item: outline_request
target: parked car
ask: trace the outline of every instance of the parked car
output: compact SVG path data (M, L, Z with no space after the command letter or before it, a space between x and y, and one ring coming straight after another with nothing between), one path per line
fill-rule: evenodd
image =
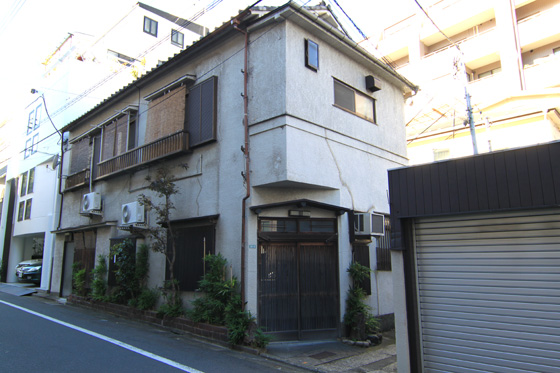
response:
M30 259L32 260L21 261L16 267L16 275L19 282L30 282L39 285L41 281L42 263L42 259Z

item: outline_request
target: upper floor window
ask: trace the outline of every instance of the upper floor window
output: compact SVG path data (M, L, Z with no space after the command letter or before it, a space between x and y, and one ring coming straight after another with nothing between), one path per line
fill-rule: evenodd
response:
M318 44L308 39L305 39L305 66L317 72L319 65L319 57Z
M214 76L199 84L189 89L186 106L186 120L190 146L200 145L216 139L217 115L217 82L218 78Z
M144 17L144 32L156 37L157 37L157 33L158 25L157 21L151 19L147 17Z
M334 105L339 108L352 113L371 122L376 123L375 100L371 97L335 79L334 82Z
M102 139L101 160L106 160L126 152L127 151L136 147L136 110L129 110L126 115L117 118L103 127L102 134Z
M24 196L33 192L34 184L34 180L35 168L33 168L26 172L21 175L21 181L20 196Z
M38 128L39 128L41 122L42 106L40 103L35 109L30 112L28 118L27 131L27 135L32 134L30 133Z
M172 44L180 47L183 48L184 44L184 34L176 30L172 29L171 34L171 42Z

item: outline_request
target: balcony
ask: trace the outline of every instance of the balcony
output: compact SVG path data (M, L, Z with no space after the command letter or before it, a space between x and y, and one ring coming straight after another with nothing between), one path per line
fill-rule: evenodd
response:
M524 52L533 49L535 49L548 44L559 39L560 37L560 30L557 25L560 14L560 4L551 8L521 20L518 23L518 29L521 47Z
M90 180L90 169L88 168L68 176L65 182L65 191L67 191L88 185Z
M180 154L185 153L189 151L189 136L187 131L180 131L165 137L164 137L104 161L98 164L98 171L95 180L99 180L127 171L141 167L158 160Z

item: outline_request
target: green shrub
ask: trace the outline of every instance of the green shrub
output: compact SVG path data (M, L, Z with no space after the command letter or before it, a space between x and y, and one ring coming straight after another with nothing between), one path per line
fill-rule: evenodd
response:
M83 296L87 295L86 282L86 268L81 268L82 264L78 262L72 264L72 287L73 291L76 295Z
M102 255L98 255L98 262L91 274L92 278L92 299L97 300L106 301L107 281L106 277L107 273L107 264L106 257Z
M193 321L202 322L218 325L225 325L228 329L228 338L230 343L235 344L239 344L243 343L250 327L255 322L250 312L244 310L244 305L238 290L238 283L237 278L233 276L228 280L226 278L227 260L220 254L216 255L207 255L205 259L208 269L203 277L199 282L199 290L204 294L193 301L193 309L188 312L189 316ZM259 343L259 347L264 347L271 340L257 327L255 334L255 343Z
M115 268L114 272L116 285L113 291L113 300L118 303L122 303L126 304L139 293L139 288L136 276L135 253L133 242L127 239L120 243L116 244L111 247L110 255L115 258Z
M164 303L159 307L158 312L158 316L161 317L165 316L174 317L180 316L185 313L179 293L173 290L177 288L178 284L176 284L177 280L172 281L166 281L161 289L161 293L164 299Z
M143 288L137 300L136 307L141 310L149 310L154 309L155 306L159 297L159 292L157 289L153 289Z
M344 324L359 335L363 335L371 333L377 332L379 325L379 321L371 313L371 308L365 303L366 293L359 285L365 280L370 278L371 269L356 262L352 262L347 271L352 279L352 284L347 293L346 308L346 312L344 316Z

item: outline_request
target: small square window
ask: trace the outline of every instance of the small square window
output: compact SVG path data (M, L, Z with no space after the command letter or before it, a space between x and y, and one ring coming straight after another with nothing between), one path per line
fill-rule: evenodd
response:
M151 19L147 17L144 17L144 32L156 37L157 37L157 33L158 25L157 21Z
M32 199L30 198L25 201L25 214L24 218L25 220L29 220L31 216Z
M24 216L25 202L26 201L20 201L18 207L18 215L17 219L18 221L22 221Z
M171 42L172 44L180 47L183 48L184 44L184 34L176 30L172 29L171 36Z
M305 66L315 71L317 71L319 67L318 44L308 39L305 39Z

